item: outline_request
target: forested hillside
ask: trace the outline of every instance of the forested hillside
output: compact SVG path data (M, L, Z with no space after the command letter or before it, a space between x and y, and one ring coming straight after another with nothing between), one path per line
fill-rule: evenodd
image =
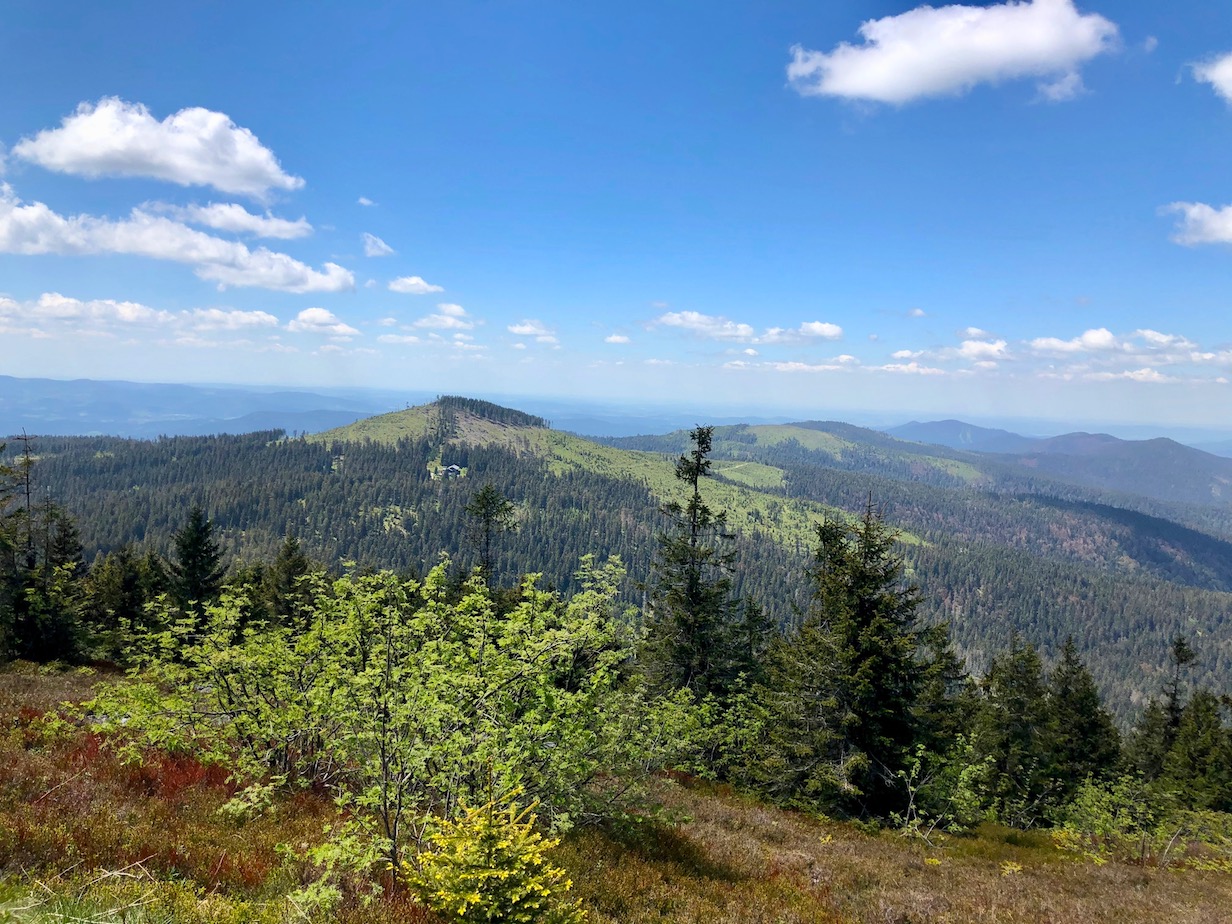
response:
M272 433L220 440L62 441L38 457L24 436L20 454L0 469L0 679L34 677L0 712L10 732L0 746L19 779L0 787L0 869L11 869L26 908L75 899L93 921L120 903L168 902L166 921L213 921L192 898L200 887L237 922L258 906L264 919L394 921L400 907L422 922L644 920L628 892L603 876L650 862L662 884L656 919L672 920L692 888L674 885L675 805L734 816L714 795L683 799L675 786L715 780L770 812L775 805L895 832L938 866L972 850L1001 858L1000 841L1031 845L1015 856L1034 867L1064 859L1225 873L1232 868L1232 738L1218 660L1227 644L1226 594L1015 548L896 529L869 493L850 511L789 494L798 471L748 459L715 459L714 428L696 427L675 459L592 444L548 430L543 420L464 398L367 422L370 439L285 440ZM853 906L807 879L773 864L739 863L751 882L715 897L740 921L758 907L800 924ZM48 471L90 503L80 521L119 534L140 517L171 536L98 552L87 566L78 520L35 480ZM66 664L105 671L90 701L52 711L36 706ZM145 871L145 895L67 878L63 857ZM1076 509L1147 532L1167 525L1140 514ZM373 564L376 553L415 548L399 572ZM687 877L721 880L699 853L695 839ZM32 898L30 871L66 878ZM967 916L987 900L978 887L956 898ZM324 568L295 531L336 557ZM570 895L572 870L601 884ZM1002 877L1024 873L1019 859L1000 859ZM1067 913L1088 920L1087 897ZM891 906L877 884L877 914Z
M926 618L950 623L957 645L978 672L1017 630L1051 656L1071 632L1115 711L1125 719L1158 688L1163 655L1172 636L1189 632L1199 640L1199 675L1223 690L1232 660L1232 548L1226 539L1177 522L1222 521L1222 512L1094 490L973 462L971 454L920 447L844 424L716 428L710 496L716 509L728 509L735 550L733 576L737 594L759 602L776 624L791 624L809 603L803 584L782 577L804 572L814 525L827 515L858 513L871 497L903 535L908 571L921 587ZM598 444L548 429L544 420L471 399L448 399L430 406L389 414L303 441L276 433L139 441L104 438L43 438L34 443L38 489L76 517L87 558L131 544L166 555L191 505L208 511L230 562L270 559L288 534L299 539L307 555L330 566L390 567L422 575L447 551L463 568L478 562L467 505L478 488L489 483L514 503L516 530L493 544L493 572L502 581L530 569L542 571L548 584L571 592L577 561L586 553L621 555L630 571L624 597L640 605L662 519L657 508L678 495L670 460L688 445L685 433Z

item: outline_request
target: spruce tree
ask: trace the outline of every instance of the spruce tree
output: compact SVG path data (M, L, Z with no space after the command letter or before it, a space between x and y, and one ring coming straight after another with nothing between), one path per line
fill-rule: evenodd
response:
M725 692L732 679L731 630L739 603L732 595L731 569L734 552L727 547L726 511L714 512L702 498L700 484L710 471L713 427L700 426L690 431L693 450L678 457L674 476L688 486L687 503L671 502L659 508L670 524L658 537L658 547L649 584L648 634L641 657L648 676L659 689L687 688L699 695Z
M1062 798L1067 798L1089 777L1099 777L1112 770L1120 759L1119 735L1110 714L1103 706L1098 690L1090 673L1078 655L1074 641L1071 635L1063 645L1061 656L1049 679L1049 692L1055 726L1057 730L1053 763Z
M1168 751L1167 718L1162 703L1157 699L1151 699L1148 703L1127 737L1124 753L1127 763L1147 781L1153 781L1162 775Z
M902 807L905 797L903 776L916 746L936 741L957 721L950 695L961 685L961 670L949 651L942 631L921 626L916 613L921 601L917 587L904 582L904 564L892 551L897 538L870 500L856 525L830 519L817 527L818 542L810 575L814 588L813 604L796 634L773 645L768 659L767 681L756 691L768 714L768 767L799 795L812 795L827 806L856 814L884 817Z
M268 603L273 618L282 623L296 628L305 628L310 616L311 589L304 579L313 571L312 563L303 552L298 538L287 534L274 562L267 573Z
M471 538L478 548L480 557L480 570L486 580L491 580L494 566L494 543L497 536L516 527L515 505L489 482L473 494L464 511L472 518Z
M200 624L206 607L218 599L226 569L222 562L221 549L213 537L213 525L199 506L194 506L190 513L188 523L174 536L175 560L171 568L170 580L172 596L183 613L193 616Z
M1220 699L1208 690L1197 690L1185 706L1175 737L1165 759L1162 778L1166 787L1177 792L1183 804L1195 809L1232 812L1232 731L1224 726Z
M18 477L13 467L0 462L0 662L12 657L13 653L17 601L20 595L20 585L18 561L18 539L17 522L12 505L16 492ZM5 444L0 443L0 458L4 457Z
M1197 660L1197 656L1185 637L1179 634L1173 639L1169 653L1169 659L1172 669L1171 675L1165 692L1166 734L1166 746L1170 747L1179 729L1185 706L1182 690L1182 677L1185 670Z
M1138 770L1148 782L1157 780L1164 775L1166 763L1182 723L1186 707L1183 691L1183 676L1185 669L1196 661L1196 654L1185 637L1177 635L1172 641L1169 651L1170 674L1165 685L1163 700L1151 698L1130 734L1126 749L1126 756L1130 764Z
M102 656L117 662L123 660L130 637L145 624L144 606L146 599L142 586L141 564L128 544L116 551L96 558L87 577L85 618L95 638L95 644Z
M1045 681L1042 661L1036 649L1015 633L1008 652L994 659L981 683L982 700L975 724L974 745L979 759L989 770L983 784L984 794L997 818L1012 826L1026 828L1035 823L1055 801L1058 788L1053 763L1057 731Z
M886 526L882 513L869 500L861 520L855 526L829 521L818 526L818 543L812 573L816 618L836 635L842 675L838 692L843 749L851 755L850 781L860 792L859 802L864 810L881 815L895 808L899 773L918 732L915 710L920 696L922 672L919 659L924 630L918 623L917 610L922 600L917 587L903 583L903 560L892 553L898 535Z

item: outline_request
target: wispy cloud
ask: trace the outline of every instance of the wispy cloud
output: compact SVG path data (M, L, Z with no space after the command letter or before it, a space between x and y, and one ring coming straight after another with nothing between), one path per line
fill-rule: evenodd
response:
M82 300L62 295L56 292L48 292L31 302L20 302L7 298L0 298L0 316L19 319L25 322L66 321L77 322L113 322L124 325L169 323L175 320L175 315L136 302L107 299Z
M396 251L380 238L365 231L362 235L365 255L369 257L380 257L394 254Z
M233 233L250 235L263 238L294 239L310 235L313 231L312 225L304 217L294 220L279 218L267 212L263 215L251 213L241 205L234 203L214 203L204 206L197 205L181 206L160 202L146 204L143 209L173 218L179 221Z
M195 330L245 330L276 327L279 323L277 318L270 313L258 310L226 310L216 308L196 309L186 314L186 318Z
M411 324L413 328L456 330L469 330L475 328L476 322L461 305L447 303L442 303L437 305L437 312L417 320Z
M840 339L844 331L838 325L818 321L806 322L795 328L769 327L759 336L755 328L748 324L730 320L721 316L713 316L695 311L680 311L662 314L652 322L652 326L663 326L686 331L701 338L714 340L764 344L784 344L818 339L831 340Z
M111 299L80 299L55 292L45 292L35 300L22 302L8 298L0 298L0 318L27 324L44 325L48 332L60 325L69 333L94 332L139 328L162 328L196 332L215 331L251 331L276 328L279 322L273 314L258 310L242 310L211 307L172 312L131 301Z
M554 331L546 327L540 320L527 319L507 327L509 332L521 337L533 337L539 343L551 345L557 345L559 341Z

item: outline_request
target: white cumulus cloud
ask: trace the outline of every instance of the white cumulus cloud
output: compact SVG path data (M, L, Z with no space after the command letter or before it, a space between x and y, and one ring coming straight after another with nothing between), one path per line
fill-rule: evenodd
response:
M378 257L391 255L395 253L394 249L380 238L365 231L362 235L365 255L369 257Z
M909 374L929 376L946 374L945 370L939 368L926 366L913 361L908 363L899 363L887 364L874 368L878 370L898 374Z
M420 276L407 276L394 279L388 285L389 290L403 294L423 295L441 292L445 289L441 286L428 283Z
M1030 341L1028 345L1035 350L1041 352L1063 354L1094 352L1104 352L1124 349L1125 344L1106 328L1089 329L1077 337L1067 340L1051 337L1036 338Z
M843 331L840 326L826 322L811 321L803 323L799 329L799 334L804 337L834 340L842 337Z
M843 367L835 364L811 364L795 361L789 362L774 362L765 364L776 372L795 373L813 373L837 371Z
M1210 84L1217 94L1226 101L1232 103L1232 53L1226 53L1210 60L1193 65L1193 74L1197 80Z
M135 208L127 219L113 220L87 215L62 216L40 202L24 204L7 184L0 184L0 253L81 255L94 254L120 254L192 264L198 276L225 286L255 286L297 293L346 291L354 287L353 273L334 263L327 263L319 271L289 256L262 247L252 250L241 242L225 240L191 228L182 223Z
M1217 243L1232 243L1232 206L1224 206L1218 209L1204 203L1190 202L1175 202L1163 208L1164 213L1177 213L1181 218L1173 235L1174 242L1186 245L1193 245Z
M1128 370L1120 372L1098 372L1088 373L1085 378L1095 381L1105 381L1124 380L1148 383L1163 383L1175 381L1173 377L1164 374L1152 368L1145 367L1137 370Z
M1004 340L997 340L993 341L969 339L963 341L957 349L958 356L965 359L983 361L996 360L1006 357L1008 350L1008 343Z
M326 309L318 307L312 307L302 310L287 326L288 330L294 332L326 335L338 339L346 340L359 334L358 330L348 325L331 312Z
M768 328L752 342L766 344L790 343L814 339L836 340L842 337L843 331L840 326L826 322L813 321L801 324L798 328L788 329L777 327Z
M629 336L618 334L612 334L604 338L604 342L610 344L627 344L631 342Z
M271 189L296 190L304 186L304 179L285 173L275 156L250 130L236 125L226 114L199 107L185 108L158 121L144 105L109 96L92 105L84 102L55 129L48 129L15 144L12 155L57 172L90 177L113 176L149 177L186 186L195 185L210 186L228 193L264 197Z
M1069 99L1081 89L1080 65L1117 45L1117 25L1100 15L1079 13L1072 0L1012 0L985 6L921 6L901 14L864 22L859 28L861 44L841 43L828 53L794 46L787 73L791 86L801 94L900 104L927 97L960 94L979 84L1025 77L1045 78L1040 90L1046 98Z

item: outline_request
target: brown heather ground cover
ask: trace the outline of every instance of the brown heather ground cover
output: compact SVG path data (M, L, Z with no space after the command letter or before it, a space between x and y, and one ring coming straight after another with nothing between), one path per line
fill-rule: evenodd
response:
M689 922L693 924L831 922L1090 922L1232 923L1232 875L1191 869L1149 869L1122 863L1095 864L1055 848L1046 833L987 828L972 836L946 838L938 846L768 807L721 787L684 779L662 779L653 790L665 818L574 831L555 852L594 922ZM31 669L0 673L0 921L189 922L281 922L305 917L284 896L312 876L310 867L277 847L315 844L339 818L327 798L309 792L281 802L259 818L239 823L217 813L232 791L224 772L183 756L151 754L143 767L125 766L86 725L49 722L61 702L87 699L98 675L37 673ZM351 901L329 916L346 924L433 924L436 919L400 893L385 892L366 908Z

